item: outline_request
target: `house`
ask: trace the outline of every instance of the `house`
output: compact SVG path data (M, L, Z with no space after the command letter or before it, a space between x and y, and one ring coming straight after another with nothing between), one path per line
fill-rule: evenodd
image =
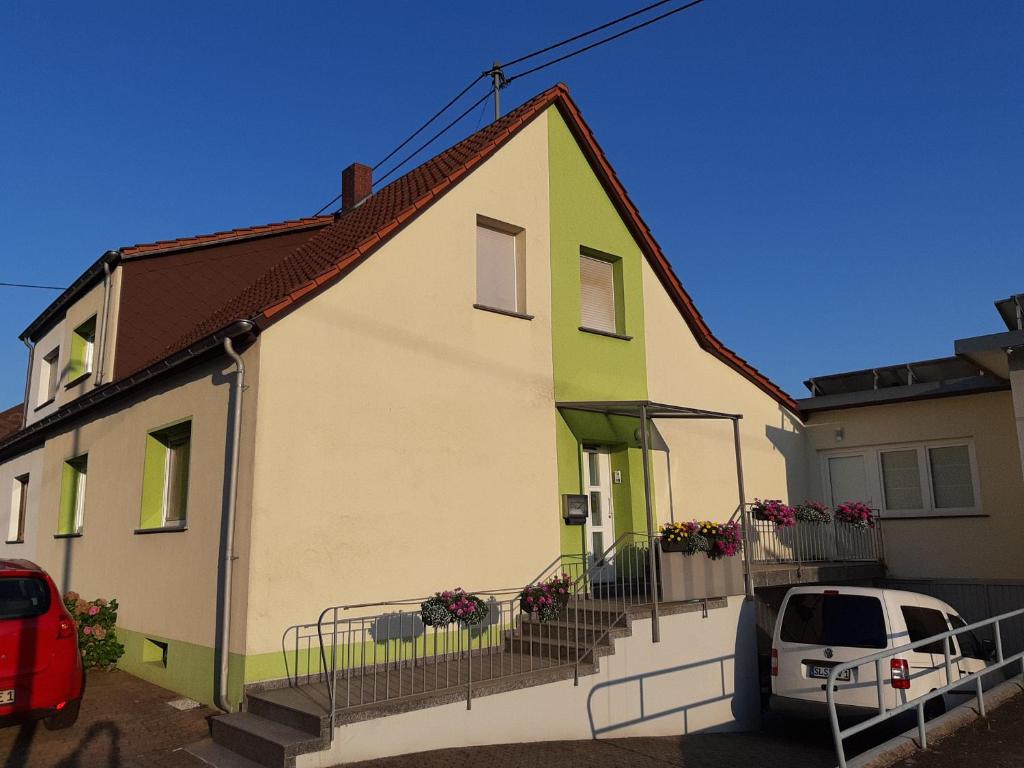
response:
M565 87L559 84L374 192L370 168L355 163L343 173L343 205L338 214L122 248L102 254L22 335L31 348L24 405L4 413L0 455L0 523L10 531L2 554L37 560L67 590L119 599L124 670L194 698L237 710L248 688L292 676L282 644L290 628L314 626L324 609L412 599L458 585L478 590L524 586L549 564L568 557L598 567L624 535L646 536L664 520L734 517L745 487L761 497L802 497L806 481L804 430L795 401L714 336L625 191ZM752 682L752 617L735 596L707 611L666 616L661 649L681 665L713 664L698 683L673 686L694 696L688 716L676 708L648 727L672 731L734 724ZM563 519L563 496L588 496L587 524L569 527ZM318 652L309 644L293 657L312 665ZM565 737L548 715L548 738Z
M1007 329L990 335L956 340L953 356L812 378L805 383L813 396L797 401L806 426L811 465L808 472L812 493L831 503L860 498L880 509L885 529L886 563L890 577L905 579L973 580L1007 583L1024 578L1024 564L1019 555L1024 495L1024 297L1019 294L994 303Z

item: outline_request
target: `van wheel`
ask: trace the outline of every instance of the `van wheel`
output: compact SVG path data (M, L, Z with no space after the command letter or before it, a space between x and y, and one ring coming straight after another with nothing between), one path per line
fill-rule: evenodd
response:
M927 701L924 708L925 720L932 720L946 713L946 708L943 698L940 696Z
M68 702L61 711L43 720L44 726L50 731L67 729L74 725L78 718L79 714L81 699Z

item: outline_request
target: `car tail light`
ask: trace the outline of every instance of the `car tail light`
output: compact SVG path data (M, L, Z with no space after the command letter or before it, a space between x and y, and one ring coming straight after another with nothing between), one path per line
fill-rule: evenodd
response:
M894 689L902 690L906 690L910 688L910 674L907 660L893 658L890 662L891 684Z
M779 673L779 667L778 650L775 648L771 648L771 677L777 677Z
M69 618L63 618L59 620L57 636L58 639L66 639L74 637L76 632L76 626L74 620Z
M63 709L66 706L67 702L65 701L60 701L55 707L56 710L59 711Z

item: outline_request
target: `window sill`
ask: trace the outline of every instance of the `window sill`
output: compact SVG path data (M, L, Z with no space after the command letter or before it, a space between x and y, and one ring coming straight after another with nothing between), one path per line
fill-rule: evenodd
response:
M526 320L530 320L534 319L534 315L519 312L475 303L473 306L474 309Z
M632 336L623 334L585 327L586 326L581 326L577 329L582 332L617 339L627 341L633 340Z
M55 397L52 397L45 401L46 402L41 403L33 408L34 412L37 412L51 405L55 402Z
M21 544L25 543L24 539L16 539L14 540L7 540L6 539L5 544Z
M84 533L80 532L60 533L53 534L53 538L58 539L75 538L82 537Z
M64 386L66 390L74 387L83 382L92 376L92 371L88 371L67 382Z
M187 525L164 525L166 526L151 528L141 528L135 529L133 533L136 535L140 535L164 533L179 532L184 532L188 530Z
M885 512L881 513L879 519L884 521L899 520L940 519L987 518L991 516L981 511L966 511L960 510L945 512L934 510L923 510L919 512Z

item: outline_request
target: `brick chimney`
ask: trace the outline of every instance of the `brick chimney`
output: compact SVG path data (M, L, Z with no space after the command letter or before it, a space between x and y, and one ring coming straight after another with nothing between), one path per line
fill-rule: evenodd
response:
M342 172L342 211L349 210L372 193L372 168L359 163L353 163Z

